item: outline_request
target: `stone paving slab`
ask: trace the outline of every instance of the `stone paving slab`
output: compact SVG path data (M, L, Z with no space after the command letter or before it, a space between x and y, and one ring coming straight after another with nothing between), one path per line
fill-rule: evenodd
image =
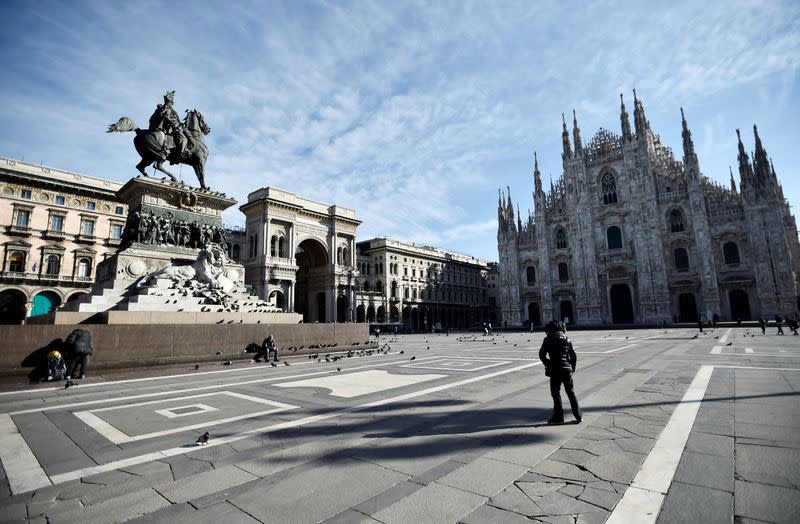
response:
M789 489L780 487L736 480L735 484L734 499L734 510L736 516L771 522L783 522L788 523L797 522L797 517L800 513L800 492L796 489Z
M161 495L172 503L178 503L185 502L227 489L256 479L257 477L234 466L227 466L222 468L202 473L176 481L156 485L155 488Z
M485 497L440 484L433 483L413 493L409 496L371 516L385 524L437 524L447 522L456 522L461 517L470 513L487 500Z
M729 492L733 492L734 470L734 459L733 455L720 456L684 451L674 477L674 481Z
M109 522L123 522L144 514L150 513L169 506L169 502L152 489L146 489L109 499L87 507L80 506L71 510L57 512L58 518L64 522L81 522L81 524L105 524Z
M229 499L232 504L260 521L280 523L293 522L318 522L343 511L386 490L399 482L407 480L408 476L358 460L345 459L336 461L317 461L314 468L276 481L266 478L253 483L249 490Z
M527 472L527 467L499 461L488 458L480 458L442 477L438 482L453 487L466 491L490 497Z
M736 444L736 473L741 480L796 489L800 489L800 448L787 448L768 446L757 446L741 444Z
M675 481L671 486L663 505L657 521L658 524L667 524L691 522L701 522L705 524L730 524L733 520L733 493L728 491L721 491L709 488L686 484Z

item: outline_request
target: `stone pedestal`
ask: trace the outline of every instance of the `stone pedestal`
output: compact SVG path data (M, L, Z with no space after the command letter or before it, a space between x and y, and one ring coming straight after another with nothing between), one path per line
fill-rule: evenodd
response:
M78 321L96 321L106 323L136 323L147 317L149 323L218 323L222 322L259 323L269 318L272 323L283 318L285 323L297 323L300 315L284 313L249 293L244 283L244 267L227 259L222 253L226 243L221 212L237 202L223 194L147 177L137 177L124 185L117 193L117 198L128 204L129 212L120 251L98 265L92 294L68 305L69 310L56 312L74 322L78 313L87 317Z

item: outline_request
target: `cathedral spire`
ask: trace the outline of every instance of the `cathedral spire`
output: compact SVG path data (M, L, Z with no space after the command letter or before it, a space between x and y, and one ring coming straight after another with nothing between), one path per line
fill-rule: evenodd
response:
M741 138L740 130L736 129L738 141L738 155L740 179L740 187L742 188L752 186L753 182L753 170L748 156L744 148Z
M538 197L538 195L542 194L542 186L541 175L539 167L537 154L538 153L534 152L534 179L535 193Z
M693 142L690 131L687 124L684 113L682 106L680 109L682 121L682 133L684 157L684 166L691 162L696 164L696 156Z
M636 136L637 138L641 138L645 136L645 130L649 127L645 116L643 104L637 97L635 89L633 90L634 98L634 121Z
M582 156L582 141L580 132L580 128L578 126L576 114L575 109L573 109L573 138L576 158L578 156Z
M736 185L733 174L731 166L729 165L731 191L735 193L737 192Z
M620 116L622 137L624 141L630 142L632 139L630 123L629 118L624 102L622 93L620 93L620 99L621 103Z
M755 141L755 150L753 154L753 169L757 183L762 185L771 181L771 172L768 157L758 133L757 126L753 124L753 129Z
M562 160L566 162L566 160L572 158L572 152L570 144L569 135L566 124L564 113L562 113L562 129L563 127L562 136L562 146L563 144Z

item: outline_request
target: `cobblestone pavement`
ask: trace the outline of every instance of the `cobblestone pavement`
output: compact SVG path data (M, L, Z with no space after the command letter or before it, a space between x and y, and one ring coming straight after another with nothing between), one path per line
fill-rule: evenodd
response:
M546 425L553 405L537 353L543 334L455 335L406 335L380 341L383 351L368 356L299 358L277 367L256 363L171 370L174 375L117 380L90 378L72 389L46 387L0 394L0 522L320 522L333 523L696 522L795 522L800 510L800 369L798 337L756 333L745 328L722 328L699 334L689 329L570 332L579 358L575 387L585 415L582 424ZM195 440L208 430L208 445L196 445Z

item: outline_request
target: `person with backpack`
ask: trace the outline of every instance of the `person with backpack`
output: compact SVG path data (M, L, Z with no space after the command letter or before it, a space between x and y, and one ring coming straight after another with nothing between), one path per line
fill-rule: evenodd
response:
M562 384L568 397L573 415L577 423L582 422L582 416L574 390L573 380L572 376L576 368L577 358L570 340L566 334L566 327L559 321L550 321L545 327L546 335L539 352L539 357L545 368L545 373L550 379L550 389L554 407L552 417L548 420L548 424L560 424L564 422L564 416L560 392Z
M75 329L70 333L65 342L66 347L70 350L69 361L69 365L66 372L66 379L71 379L79 364L80 366L80 374L78 378L82 379L85 378L88 368L88 364L93 351L91 336L90 332L84 329Z

